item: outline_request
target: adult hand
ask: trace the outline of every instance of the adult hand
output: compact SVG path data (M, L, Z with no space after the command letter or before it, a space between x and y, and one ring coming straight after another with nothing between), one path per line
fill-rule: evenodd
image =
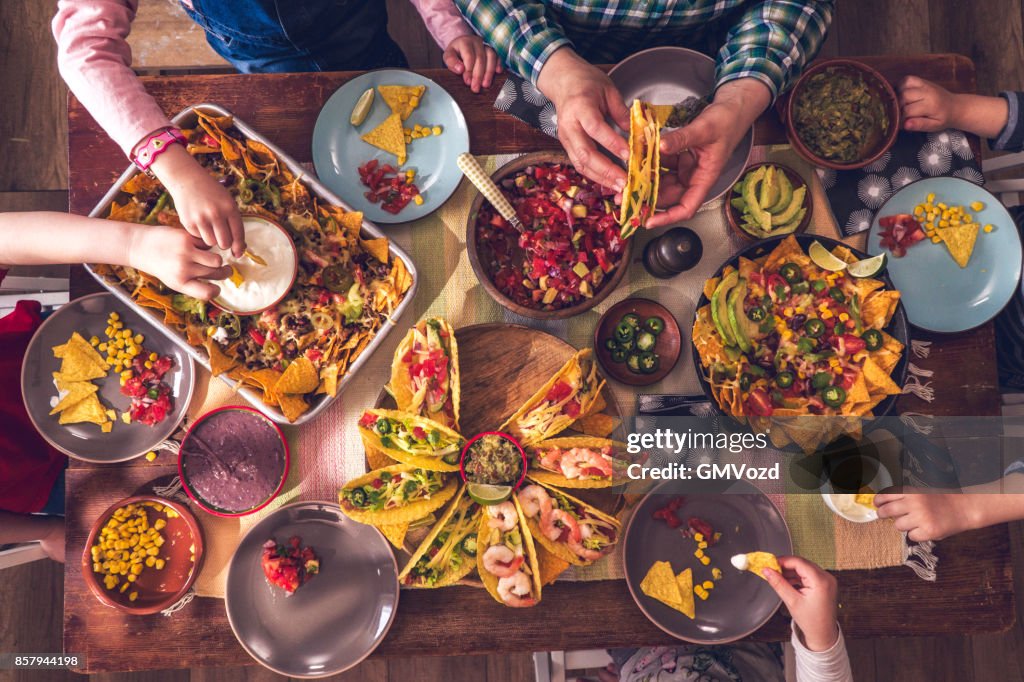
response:
M757 118L770 105L771 97L768 87L755 79L747 78L728 82L718 88L711 104L686 127L663 134L661 140L662 165L671 170L662 177L659 192L659 205L668 209L652 216L646 223L646 228L656 228L692 218L703 203L734 150Z
M826 651L836 644L839 637L837 618L838 591L836 579L817 565L800 557L781 555L778 559L783 575L771 569L763 569L762 574L784 603L796 624L805 645L810 651Z
M989 496L952 492L948 493L934 492L916 492L912 489L905 492L878 493L874 499L879 518L893 519L895 528L908 534L909 539L918 542L933 540L939 540L975 527L975 503L985 502L984 498Z
M126 228L131 230L128 242L127 261L130 266L154 276L171 288L194 298L209 300L219 294L219 287L208 280L221 280L231 276L231 269L223 263L221 256L208 250L202 241L183 230L174 227L133 225L125 223Z
M538 88L554 104L558 119L558 137L576 169L591 180L616 191L621 191L625 186L626 172L597 148L598 143L624 161L629 158L628 142L605 120L608 116L623 130L629 130L629 113L619 92L606 74L579 57L567 46L555 52L544 65L538 80Z
M182 147L174 143L154 161L153 169L171 195L180 221L189 234L200 239L209 246L217 246L224 250L230 250L237 257L241 257L246 249L244 230L238 206L228 191Z
M475 93L479 92L481 87L486 88L490 87L494 75L502 73L502 66L495 51L486 45L479 36L471 34L458 37L450 42L443 54L443 60L448 69L455 74L463 76L464 83Z

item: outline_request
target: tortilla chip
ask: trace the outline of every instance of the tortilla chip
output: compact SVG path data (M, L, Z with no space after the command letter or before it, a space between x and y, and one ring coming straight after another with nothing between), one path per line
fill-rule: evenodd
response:
M979 224L973 222L954 227L942 228L936 231L951 255L961 268L966 268L971 257L980 228Z
M396 549L403 550L405 538L410 526L409 522L403 522L394 524L382 524L377 527L381 532Z
M387 263L389 256L389 240L384 237L366 240L361 241L362 247L375 259L383 263Z
M105 362L95 362L91 356L86 354L79 348L75 346L68 346L64 351L60 370L63 380L67 382L88 381L106 376L108 368Z
M393 113L377 127L364 135L360 139L371 145L379 148L396 156L399 166L406 162L406 148L401 119L398 113Z
M426 89L424 85L412 86L390 85L379 85L378 91L393 113L400 116L401 121L407 120L414 110L418 107Z
M287 394L281 394L276 396L278 404L284 415L290 422L294 422L295 420L309 409L309 405L306 401L303 395Z
M692 617L693 606L692 601L692 578L689 592L691 602L689 612L685 610L687 607L681 591L681 582L685 583L685 579L678 581L670 563L666 561L658 561L653 564L641 583L641 591L647 596L657 600L678 611ZM681 575L685 574L691 570L687 569Z
M604 438L612 434L620 421L619 419L603 413L599 413L589 415L577 420L572 427L587 435Z
M63 411L74 405L84 399L89 395L95 393L98 389L97 385L87 381L74 381L69 383L64 383L64 388L59 390L66 390L67 394L52 408L49 414L53 415Z
M832 250L832 255L849 264L857 262L859 260L853 253L851 249L844 245L838 244Z
M554 582L571 564L563 559L554 555L538 544L536 547L537 558L540 571L540 581L542 586L546 586Z
M865 402L870 400L870 394L864 374L859 372L852 386L847 392L847 396L846 401L843 406L845 413L845 408L857 403Z
M106 433L110 433L112 429L113 425L113 421L108 421L100 424L101 432Z
M287 367L274 386L274 392L284 394L305 394L315 391L319 385L319 375L312 361L304 356L297 356Z
M316 393L325 393L332 398L336 395L338 382L339 367L337 364L323 366L320 372L320 384Z
M209 360L210 369L213 376L218 376L236 367L238 363L237 359L225 353L219 344L211 337L208 336L203 339L203 345L206 349Z
M747 570L757 575L763 579L762 570L766 568L772 569L781 574L781 568L775 555L768 552L757 551L748 553L746 555L748 562L748 566Z
M862 373L871 393L874 394L880 392L886 395L898 395L902 393L902 389L893 381L889 374L882 369L869 357L865 359L862 368Z
M682 599L682 608L678 609L693 620L695 617L695 602L693 588L692 569L688 568L676 575L676 580Z
M95 392L88 394L84 399L80 400L61 412L59 422L61 424L66 424L86 422L101 425L108 421L105 409L99 400Z
M856 494L854 499L855 503L873 509L877 509L874 503L875 493L870 490L871 489L866 487Z
M865 299L861 307L861 316L865 327L881 330L888 325L895 312L901 294L894 290L876 291Z

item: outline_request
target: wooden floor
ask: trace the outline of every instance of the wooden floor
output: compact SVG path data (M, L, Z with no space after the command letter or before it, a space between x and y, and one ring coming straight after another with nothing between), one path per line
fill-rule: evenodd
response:
M67 208L65 90L58 75L49 25L54 3L37 0L0 0L0 187L0 211ZM842 0L824 51L827 56L924 52L960 52L973 58L977 66L980 92L993 93L1003 89L1024 89L1024 43L1022 39L1023 0L987 0L978 3L956 0ZM885 682L1024 682L1024 633L1019 622L1010 632L982 637L917 638L848 641L857 680ZM41 562L4 571L0 579L0 652L60 652L61 646L62 582L60 567L50 562ZM513 656L372 660L337 678L346 682L418 682L422 681L523 682L533 679L529 653ZM142 0L133 43L137 65L146 69L224 67L170 0ZM440 66L440 54L406 0L389 0L392 34L405 50L413 66ZM132 675L92 675L95 681L144 680L148 682L261 682L279 677L257 668L225 670L189 669ZM1018 523L1013 530L1018 594L1024 594L1024 530ZM34 672L19 674L0 672L0 680L52 680L78 678L70 674Z

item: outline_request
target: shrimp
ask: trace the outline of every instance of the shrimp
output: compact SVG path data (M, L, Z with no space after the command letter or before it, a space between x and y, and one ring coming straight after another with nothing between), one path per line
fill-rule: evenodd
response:
M536 600L530 596L533 586L530 577L524 572L517 571L512 575L500 578L497 585L497 591L499 596L506 605L512 607L529 607L536 604Z
M504 544L490 546L484 553L482 558L484 569L489 573L500 578L504 578L512 575L517 572L520 565L524 562L525 558L522 554L518 554Z
M604 452L600 452L589 448L573 448L562 456L560 464L561 470L565 477L572 479L581 478L608 477L612 476L613 471L611 462Z
M554 509L546 516L542 516L540 520L540 526L543 533L550 541L557 542L561 538L564 532L568 531L568 543L577 543L581 542L581 531L578 522L574 516L565 510L559 509Z
M556 472L560 471L560 463L563 456L567 451L561 449L557 447L553 447L547 451L540 454L538 463L543 468Z
M585 547L581 542L574 542L570 539L568 546L571 551L578 556L586 561L595 561L601 558L604 554L600 551Z
M524 514L528 518L535 518L539 514L542 518L550 512L552 508L552 501L546 490L537 484L532 484L522 489L517 495Z
M511 501L506 501L499 504L486 507L487 513L489 517L487 525L491 528L496 528L502 531L509 531L516 527L518 520L517 510Z

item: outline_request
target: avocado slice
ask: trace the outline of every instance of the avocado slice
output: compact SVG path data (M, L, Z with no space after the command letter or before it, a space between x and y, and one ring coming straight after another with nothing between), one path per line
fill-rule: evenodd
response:
M788 207L792 199L793 191L793 186L789 179L787 174L783 171L779 171L776 176L779 192L776 202L770 206L765 207L768 211L774 215L780 212Z
M780 171L776 173L776 167L767 165L765 174L760 188L759 199L759 204L762 209L767 209L767 207L774 205L778 200L780 189L778 183L778 175L785 175Z
M757 215L761 212L761 207L758 196L759 192L759 185L762 181L766 172L766 167L763 166L748 174L745 180L743 190L741 195L747 206L747 210L753 215Z
M746 212L746 204L742 198L743 197L734 197L730 199L730 204L736 209L742 213Z
M807 209L802 207L790 221L774 228L774 234L785 234L790 233L796 230L803 219Z
M736 342L728 316L728 299L730 291L735 287L739 279L738 272L734 271L722 279L714 291L711 298L711 309L713 321L717 331L724 341L726 346L735 346Z
M792 221L795 215L801 211L806 194L806 186L802 186L793 192L789 205L782 211L773 216L773 223L778 226L784 225Z
M758 324L747 317L743 307L747 292L747 280L741 278L729 293L728 300L728 316L738 345L742 351L749 352L753 348L752 341L758 334Z

